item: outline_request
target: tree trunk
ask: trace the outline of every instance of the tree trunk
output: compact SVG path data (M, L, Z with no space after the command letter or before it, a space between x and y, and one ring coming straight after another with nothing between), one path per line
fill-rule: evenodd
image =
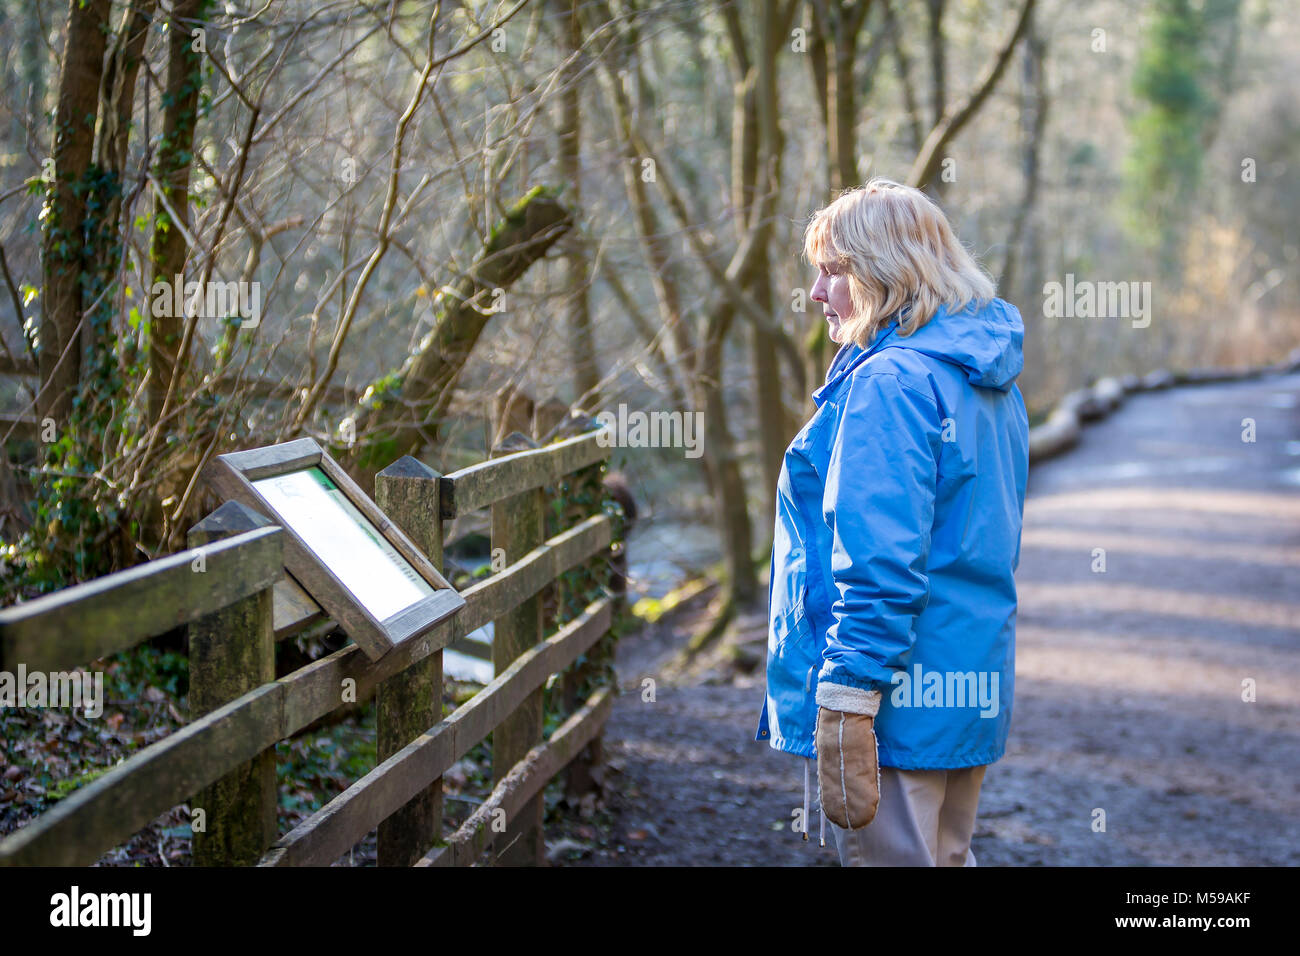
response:
M759 592L753 560L753 540L742 473L728 422L727 408L722 389L723 346L735 313L735 307L725 301L710 318L701 353L701 366L697 381L697 403L704 409L705 431L704 443L706 466L711 472L717 505L716 520L722 544L727 576L723 589L737 606L749 605L757 599Z
M95 229L88 231L86 257L98 278L97 292L112 285L118 268L122 241L121 220L124 181L136 86L144 48L157 4L156 0L145 0L127 9L107 56L100 106L100 129L95 161L103 173L100 189L102 216ZM106 346L102 341L90 341L90 349L98 350ZM107 334L107 328L95 330ZM114 307L110 302L105 313Z
M843 32L836 38L830 91L832 123L829 128L830 136L828 151L833 158L831 188L832 195L858 184L855 128L856 110L853 70L857 46L857 36L856 30Z
M193 49L192 26L199 18L208 0L176 0L168 19L168 62L164 89L162 135L154 170L159 194L154 197L154 230L150 254L152 273L151 290L156 282L173 283L175 276L183 275L188 253L185 233L189 224L189 187L200 90L202 84L201 55ZM174 376L183 376L187 357L178 353L186 316L180 315L150 317L150 368L152 375L147 400L149 422L156 423L162 417L166 398Z
M82 233L87 212L86 189L91 174L99 91L104 67L111 3L107 0L70 0L65 50L60 77L53 150L54 179L51 187L42 243L43 289L37 362L41 388L37 398L37 417L42 420L48 417L64 427L80 377L81 353L75 338L84 307L82 277L84 273Z
M598 390L600 374L590 312L589 290L591 281L591 266L584 238L579 230L566 237L567 249L563 268L564 284L569 293L565 304L568 338L571 352L574 400L581 401L584 408L593 409L600 405ZM560 30L564 45L562 54L575 57L562 71L560 82L563 89L560 100L558 161L561 181L565 182L574 208L581 207L581 90L580 79L583 63L576 55L582 48L583 34L576 0L554 0L565 18L565 27Z
M765 539L775 523L777 487L786 447L793 434L785 409L775 336L756 326L751 326L751 342L763 483L763 511L760 517L761 541ZM758 193L773 192L780 189L784 136L779 123L779 104L776 78L779 46L784 36L777 32L775 0L763 0L758 26L757 79L754 110L745 110L746 123L753 116L757 126L757 136L753 146ZM772 229L769 219L759 223L758 250L752 271L740 278L740 285L751 290L765 314L773 314L774 305L771 284L770 246Z
M873 0L863 0L847 4L842 0L820 0L814 4L813 26L817 36L813 49L820 52L812 61L814 80L819 91L827 137L827 179L829 196L834 197L845 189L858 185L855 129L856 117L856 98L854 82L854 68L859 34ZM822 382L837 347L829 338L827 326L823 322L811 328L803 342L806 380L814 388ZM811 401L804 396L804 406L811 411Z
M1018 267L1025 232L1037 200L1040 181L1040 155L1049 105L1049 100L1044 67L1046 43L1032 22L1028 28L1023 59L1023 84L1021 110L1022 124L1022 143L1021 150L1024 184L1021 202L1016 211L1007 245L999 280L1001 295L1012 301L1018 300Z

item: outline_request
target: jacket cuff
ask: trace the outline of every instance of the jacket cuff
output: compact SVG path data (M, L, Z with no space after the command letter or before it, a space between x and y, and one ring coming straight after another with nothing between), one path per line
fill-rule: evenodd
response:
M883 694L878 690L866 690L826 681L818 682L816 694L816 705L830 710L875 717L878 713Z

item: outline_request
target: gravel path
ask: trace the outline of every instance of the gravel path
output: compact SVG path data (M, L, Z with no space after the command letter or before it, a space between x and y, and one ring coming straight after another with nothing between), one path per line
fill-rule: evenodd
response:
M1079 447L1031 470L1020 570L1016 699L1008 752L986 775L973 847L980 865L1294 865L1300 862L1300 374L1134 395L1107 420L1086 427ZM802 798L802 761L752 741L762 695L761 663L764 621L747 621L704 674L673 680L664 676L666 663L685 637L657 627L625 641L619 659L625 686L605 735L612 793L599 838L572 855L579 864L718 865L837 865L834 849L803 841L790 825ZM1254 420L1255 442L1243 441L1243 419ZM646 677L656 680L653 703L642 698ZM1243 701L1243 682L1253 682L1255 701ZM1093 830L1099 809L1105 813L1105 832Z

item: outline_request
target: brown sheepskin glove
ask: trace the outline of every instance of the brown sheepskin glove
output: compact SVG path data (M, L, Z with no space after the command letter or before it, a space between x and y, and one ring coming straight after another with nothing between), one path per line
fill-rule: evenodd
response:
M872 822L877 812L880 796L878 753L874 721L880 705L881 693L831 684L821 684L817 690L818 716L815 737L822 808L827 818L839 827L852 830L864 828Z

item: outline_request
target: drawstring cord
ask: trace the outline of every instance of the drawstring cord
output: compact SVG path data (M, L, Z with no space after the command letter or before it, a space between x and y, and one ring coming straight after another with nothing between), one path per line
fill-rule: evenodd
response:
M810 766L813 762L811 758L806 758L804 769L803 794L803 805L801 823L804 841L808 841L809 808L811 791L810 780Z
M810 778L812 759L807 757L804 768L803 805L802 818L803 840L808 841L809 817L809 808L811 796ZM805 683L805 693L810 693L812 678L816 665L812 665L807 672Z
M811 798L811 787L810 780L814 758L806 758L804 769L804 794L802 819L803 823L803 840L808 841L809 809ZM826 845L825 836L825 829L826 819L820 791L820 779L818 779L818 790L817 799L820 819L819 834L819 844L822 848Z
M803 840L808 841L809 809L811 794L810 776L813 758L807 758L804 769L803 831ZM820 789L820 775L818 781L818 806L820 819L819 836L819 844L822 848L825 844L825 825L826 819ZM805 693L811 693L812 677L817 665L808 669L805 685Z

